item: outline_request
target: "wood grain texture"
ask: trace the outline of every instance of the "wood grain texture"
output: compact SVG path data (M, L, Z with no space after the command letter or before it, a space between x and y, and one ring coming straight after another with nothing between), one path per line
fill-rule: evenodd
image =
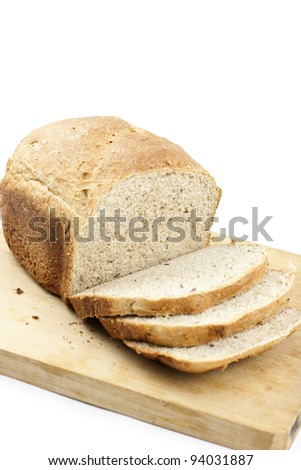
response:
M111 339L96 320L79 321L72 310L66 307L60 299L48 293L33 281L8 250L1 231L0 236L0 373L67 396L130 416L170 429L236 449L284 449L290 446L301 424L301 334L300 330L272 350L256 358L248 359L228 367L224 372L218 371L192 376L171 369L161 364L139 357L116 340ZM275 268L288 268L291 261L296 267L296 284L291 305L301 308L301 256L275 250L269 250L271 266Z
M2 180L0 180L0 219L2 215Z

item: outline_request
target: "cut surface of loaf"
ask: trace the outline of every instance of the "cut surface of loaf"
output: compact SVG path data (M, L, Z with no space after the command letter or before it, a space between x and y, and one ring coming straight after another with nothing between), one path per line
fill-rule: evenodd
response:
M158 360L171 367L184 372L195 373L199 373L219 368L223 369L233 362L249 357L257 355L271 348L294 332L301 324L301 311L288 307L265 323L220 340L198 346L179 348L172 348L161 346L152 345L144 342L124 341L127 346L137 353L148 358Z
M260 322L267 321L270 317L284 309L288 303L294 280L295 275L271 269L260 282L246 291L200 313L188 315L183 314L170 316L144 317L133 316L100 318L101 323L114 338L138 341L143 341L154 344L173 347L193 346L209 342L219 338L225 337L256 325Z
M59 121L35 130L20 143L8 163L3 183L3 229L6 240L11 250L31 275L48 290L61 295L66 301L70 295L96 285L198 249L208 244L209 231L221 194L213 177L196 162L179 146L166 139L136 127L117 117L91 117ZM179 240L179 234L168 220L180 217L184 220L180 225L186 235ZM191 236L191 224L189 220L192 211L203 220L197 224L196 236ZM39 217L39 229L35 225L35 217ZM118 221L113 223L107 219L113 217Z
M102 284L71 297L71 302L79 317L118 315L125 315L134 314L143 316L148 315L158 315L186 313L197 313L218 303L223 300L247 289L258 282L264 275L267 269L267 257L266 250L261 246L245 244L228 244L211 246L179 257L167 262L107 283Z

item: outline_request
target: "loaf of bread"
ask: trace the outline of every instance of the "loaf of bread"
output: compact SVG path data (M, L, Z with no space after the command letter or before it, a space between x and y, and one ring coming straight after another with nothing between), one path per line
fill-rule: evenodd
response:
M179 146L163 138L133 126L122 120L114 117L94 117L60 121L35 130L20 143L8 163L3 185L3 231L9 247L30 274L49 291L60 295L67 302L70 295L91 287L168 260L203 247L208 243L210 226L218 204L221 193L212 176L197 163ZM96 223L102 210L106 217L114 216L116 210L125 220L117 236L111 224L107 223L105 237L100 235L101 227ZM183 216L185 220L182 226L186 234L184 238L175 242L168 239L176 233L171 233L166 220ZM141 221L141 217L150 230L145 229L145 240L129 237L129 221ZM198 225L197 237L190 237L190 224L187 220L192 210L203 220ZM160 216L166 223L158 223L155 235L151 229Z
M262 247L250 244L208 245L210 228L221 194L212 176L197 163L179 146L117 118L111 117L94 117L60 121L36 130L22 141L9 161L3 183L3 231L10 249L36 281L74 307L80 318L97 316L113 336L122 339L128 347L145 357L158 360L181 371L196 373L227 366L231 362L263 352L279 342L301 325L300 311L287 307L293 281L292 275L275 271L267 272L268 262L266 250Z

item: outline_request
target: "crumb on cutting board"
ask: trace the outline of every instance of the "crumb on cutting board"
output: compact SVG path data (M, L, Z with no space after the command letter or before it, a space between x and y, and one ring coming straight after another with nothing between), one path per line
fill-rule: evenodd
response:
M21 295L25 292L19 287L16 289L15 290L18 295Z
M35 315L32 315L32 319L37 320L39 320L39 316Z

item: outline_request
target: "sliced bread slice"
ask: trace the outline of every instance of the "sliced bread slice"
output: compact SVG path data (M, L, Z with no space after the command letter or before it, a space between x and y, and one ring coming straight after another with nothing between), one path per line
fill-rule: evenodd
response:
M211 246L179 257L164 263L103 284L75 295L71 296L70 300L79 317L85 317L134 314L143 316L187 313L198 313L234 295L247 289L261 280L267 269L267 253L263 247L249 244L228 244Z
M256 325L257 323L265 321L285 308L288 303L294 280L294 274L270 270L260 282L245 292L225 301L198 314L148 317L131 316L115 317L104 317L99 320L112 337L129 340L142 341L163 346L179 347L199 345L220 338L225 337Z
M199 373L218 368L225 369L230 363L238 361L241 359L257 355L268 350L294 332L301 324L301 312L294 308L287 307L286 309L274 316L268 321L253 328L216 341L198 346L179 348L172 348L153 345L144 342L124 341L127 346L137 353L148 358L158 360L166 364L171 367L184 372L195 373Z

